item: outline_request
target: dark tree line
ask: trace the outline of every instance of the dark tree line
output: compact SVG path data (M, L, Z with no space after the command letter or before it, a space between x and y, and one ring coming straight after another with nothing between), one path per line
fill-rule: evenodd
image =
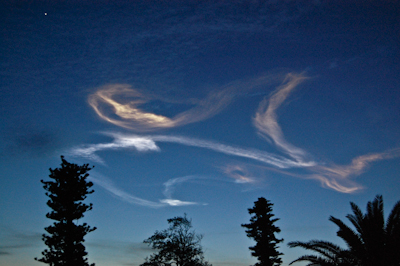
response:
M312 240L308 242L295 241L287 243L289 247L301 247L316 253L312 255L304 255L289 264L304 261L309 262L308 266L400 266L400 201L396 203L385 222L383 199L381 195L377 195L375 199L367 204L365 213L354 203L350 203L353 213L346 216L355 229L351 228L338 218L332 216L328 219L338 226L337 235L346 242L346 249L330 242L321 240ZM45 215L55 223L46 227L42 239L47 247L42 253L43 257L34 259L52 266L88 266L87 253L83 244L85 235L97 229L84 223L78 224L79 219L84 218L84 213L92 209L92 204L83 203L88 194L95 192L91 189L93 183L87 181L88 173L91 169L88 164L80 165L69 163L61 155L61 167L54 169L50 169L50 181L41 181L48 197L47 205L53 210ZM168 219L169 228L161 231L157 231L150 237L143 241L157 251L145 259L144 263L139 266L211 266L204 258L201 242L203 236L196 233L192 228L191 220L186 215ZM262 197L254 202L254 207L247 210L251 216L250 223L241 225L245 230L247 236L257 242L255 246L249 247L252 256L256 257L258 261L254 266L278 266L282 264L282 253L278 251L279 245L283 240L275 236L282 230L274 224L280 219L274 218L272 202Z

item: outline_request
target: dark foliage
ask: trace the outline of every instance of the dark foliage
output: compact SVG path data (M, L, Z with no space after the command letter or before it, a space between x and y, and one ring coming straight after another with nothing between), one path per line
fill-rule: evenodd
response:
M154 235L143 241L147 244L158 251L158 252L145 259L147 260L140 266L212 266L208 262L204 261L204 258L201 243L202 235L196 234L194 230L192 230L191 220L188 219L185 213L184 217L175 217L171 219L168 219L169 228L161 231L156 231Z
M289 264L301 261L306 261L311 262L307 265L309 266L357 266L357 259L353 256L349 250L341 248L341 247L330 242L318 240L312 240L308 242L304 242L296 241L288 243L288 247L301 247L315 252L320 255L304 255Z
M279 233L281 229L273 224L280 219L276 218L273 218L272 209L273 204L268 200L262 197L255 202L254 208L248 209L249 214L252 215L249 224L243 224L240 226L247 228L246 232L248 237L252 238L256 241L256 245L249 248L252 252L252 256L257 257L258 261L255 265L258 266L275 266L279 265L283 262L279 256L284 254L277 252L278 244L284 240L276 238L275 233Z
M45 228L48 234L43 234L42 240L49 247L42 252L43 257L39 259L35 257L35 260L49 264L51 266L89 266L86 257L87 253L83 244L85 235L90 232L94 231L96 227L91 227L85 223L80 225L75 222L84 216L84 213L92 209L92 204L86 204L82 202L87 198L87 194L91 194L95 190L89 190L94 184L85 180L89 175L87 172L92 169L86 164L80 166L69 163L61 156L62 163L60 168L50 169L50 173L49 177L55 181L41 181L49 199L47 205L53 210L45 215L46 217L55 221L53 224Z
M315 251L320 255L305 255L292 262L303 261L309 261L311 265L345 266L349 265L356 266L378 266L382 265L389 266L400 266L400 201L396 203L385 224L383 202L382 195L377 195L375 199L367 204L366 214L363 214L360 208L352 202L350 203L353 213L346 216L357 230L352 229L340 220L332 216L328 219L339 227L337 235L345 241L348 249L343 249L328 242L315 240L308 242L292 242L288 244L291 247L301 247ZM323 242L325 246L320 247Z

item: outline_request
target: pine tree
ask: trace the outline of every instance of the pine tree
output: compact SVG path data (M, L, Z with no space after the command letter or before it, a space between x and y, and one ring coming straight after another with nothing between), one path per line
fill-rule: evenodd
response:
M87 198L87 194L91 194L95 190L89 190L94 184L86 180L89 175L87 172L92 169L86 164L81 166L69 163L61 156L62 163L60 168L50 169L50 173L49 177L55 181L41 181L48 197L47 205L53 210L45 215L46 217L55 221L53 224L45 228L48 234L43 234L42 239L48 247L42 253L43 257L39 259L35 257L35 260L54 266L89 266L86 257L87 253L83 244L85 235L90 232L94 231L96 227L91 227L85 223L79 225L77 223L80 218L84 217L84 213L92 209L92 204L86 204L82 202Z
M283 241L283 239L277 239L274 233L278 233L282 230L273 224L280 219L276 218L273 219L272 208L273 204L268 200L262 197L255 202L254 208L248 209L249 215L253 214L249 224L243 224L240 226L247 228L246 232L248 237L252 238L256 241L256 245L249 248L252 252L252 256L257 257L259 262L254 265L259 266L277 266L283 262L279 256L284 254L277 251L277 244Z

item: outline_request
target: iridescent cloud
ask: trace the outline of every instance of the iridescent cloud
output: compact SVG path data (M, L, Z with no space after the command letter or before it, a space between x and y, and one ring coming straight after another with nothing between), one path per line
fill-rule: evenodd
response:
M106 121L121 127L142 132L165 128L170 128L200 121L209 118L217 113L229 104L232 99L232 94L227 90L210 93L206 99L198 101L195 107L181 113L172 118L144 111L139 107L142 105L155 99L144 96L129 85L123 84L114 84L102 87L96 92L89 96L89 103L98 115Z

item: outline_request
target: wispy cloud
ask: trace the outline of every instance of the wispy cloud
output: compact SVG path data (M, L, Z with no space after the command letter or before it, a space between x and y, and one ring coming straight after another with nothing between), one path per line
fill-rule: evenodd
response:
M229 90L225 90L218 92L212 92L203 100L198 101L195 107L181 113L172 118L147 112L141 109L140 106L154 99L148 96L143 95L129 85L123 84L111 84L101 88L93 94L89 96L89 103L95 111L102 119L119 126L141 132L164 128L170 128L200 121L209 118L217 113L229 104L232 99L232 94ZM129 99L124 101L120 99Z
M277 120L277 116L276 111L289 95L300 83L304 81L307 77L290 73L286 77L284 81L268 99L265 98L260 104L253 120L255 127L259 130L259 134L265 138L269 139L280 149L298 162L308 161L306 159L307 153L303 150L288 143L285 139L281 128Z
M113 195L121 200L131 204L137 205L154 208L158 208L168 206L176 206L195 205L199 203L193 202L189 202L171 198L170 194L168 198L159 200L159 202L150 201L132 195L115 186L113 182L109 178L97 173L93 173L88 179L98 185L102 187Z
M177 127L207 119L215 115L232 103L237 95L244 91L248 92L253 89L267 86L277 81L281 74L275 73L267 73L258 77L229 83L216 90L212 91L202 99L191 99L189 103L193 107L176 115L171 118L161 115L145 111L142 106L156 100L165 101L165 98L154 95L146 95L133 88L127 84L109 84L99 88L88 97L88 103L94 110L99 117L108 122L121 127L139 132L149 132L161 129ZM187 104L189 102L176 102L174 103Z
M140 152L149 151L160 151L157 142L167 142L207 149L233 156L252 159L270 166L277 171L301 178L317 180L325 187L344 193L352 193L364 188L355 182L354 178L364 172L371 163L400 156L400 148L377 153L364 155L354 158L349 165L337 165L332 163L316 162L308 152L292 144L285 139L283 132L278 122L277 110L299 84L309 78L301 74L288 73L281 83L270 96L261 101L253 119L253 123L259 134L285 155L281 155L255 149L237 147L213 141L196 139L182 136L160 135L143 135L125 134L113 132L103 133L115 139L111 142L87 145L76 147L71 150L71 155L80 156L101 162L103 160L97 155L97 151L133 148ZM209 94L205 99L196 101L196 107L170 118L141 110L139 106L153 99L141 94L127 85L116 84L103 87L89 97L89 102L96 112L102 119L119 126L143 132L163 128L175 127L204 120L216 114L233 101L234 96L239 92L269 85L277 79L280 75L263 75L257 78L231 83L223 87L220 91ZM167 198L157 203L144 201L129 195L117 189L108 183L104 187L126 201L141 205L157 207L163 204L175 206L196 204L192 202L183 202L171 198L174 184L187 181L192 177L182 177L177 179L171 179L164 184ZM250 183L255 181L246 175L242 168L228 167L225 173L234 178L239 183ZM309 174L297 174L289 173L289 168L304 168Z
M314 173L309 176L309 178L314 179L320 181L323 186L345 193L350 193L354 192L363 188L364 187L354 182L351 178L355 177L365 172L371 163L382 160L394 158L400 156L400 148L397 148L383 152L364 155L357 157L352 160L351 164L347 165L340 165L332 164L328 166L322 165L318 165L310 168Z
M307 167L316 165L316 163L312 161L306 162L300 162L267 152L254 149L248 149L231 146L212 141L201 140L193 138L189 138L180 136L154 135L147 135L143 136L109 132L104 134L114 137L114 141L110 143L104 143L88 145L72 148L69 153L70 155L84 157L100 162L104 161L95 153L104 150L113 150L120 149L135 148L139 151L159 151L160 149L155 142L168 142L208 149L223 153L229 155L252 159L258 161L281 168L302 167Z
M5 255L10 255L12 254L11 250L17 250L22 248L26 248L32 246L29 244L18 244L14 245L0 245L0 256Z
M28 248L37 245L40 241L42 234L36 232L22 231L16 230L12 227L0 225L0 229L2 233L2 241L0 247L0 256L7 255L17 254L21 252L20 248L21 249Z
M182 183L188 182L189 180L200 179L204 179L204 177L193 175L188 175L190 176L186 176L170 179L163 184L165 188L163 193L166 197L166 199L162 200L161 201L161 202L166 203L172 206L192 205L196 205L200 203L192 202L186 202L178 200L172 198L172 195L175 190L175 186ZM202 203L202 205L207 205L206 203Z
M94 174L90 175L88 179L98 185L102 187L116 197L122 200L131 204L139 205L143 206L156 208L165 206L165 204L146 200L134 196L122 190L115 186L111 180L99 174Z
M147 151L159 151L159 148L151 138L144 136L138 136L134 135L128 136L123 134L117 133L107 132L103 132L104 135L108 135L114 137L114 141L110 143L102 143L98 144L84 145L79 147L75 147L70 150L67 153L73 156L78 156L86 158L101 163L105 162L95 153L103 150L116 150L121 149L134 148L138 151L142 152Z
M180 177L171 179L164 183L164 187L165 187L163 194L168 198L171 198L175 188L175 186L181 183L188 182L186 181L192 180L199 177L193 175L189 175L189 176Z
M236 183L252 183L256 182L256 179L254 177L250 177L248 172L242 167L238 165L229 165L224 169L224 173L228 175L230 177L234 179Z
M159 201L161 202L171 206L179 206L192 205L196 205L199 203L194 202L180 201L182 200L172 199L164 199Z

